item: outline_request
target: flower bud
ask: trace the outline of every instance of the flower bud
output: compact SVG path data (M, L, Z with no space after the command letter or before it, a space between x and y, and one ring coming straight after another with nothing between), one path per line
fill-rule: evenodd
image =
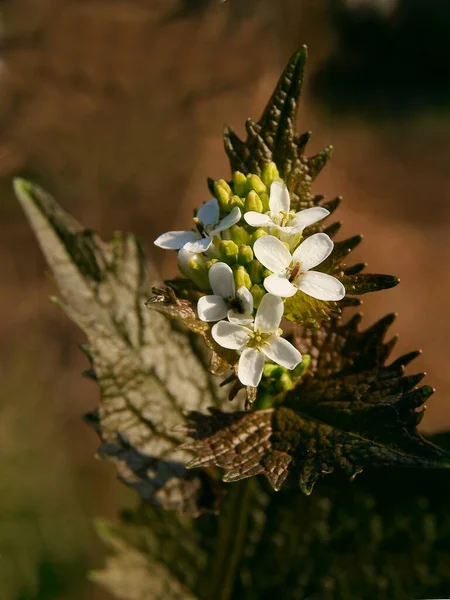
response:
M251 282L250 277L246 270L244 266L239 266L234 269L234 277L236 290L243 286L249 289L253 286Z
M248 190L247 177L242 173L238 171L233 173L232 177L234 194L241 197L245 196Z
M292 371L292 379L297 380L303 376L306 372L311 362L311 355L307 354L303 354L302 359L302 360L298 366Z
M263 296L264 296L266 292L265 291L260 285L254 284L250 289L250 291L253 297L254 303L254 308L258 308Z
M228 239L232 239L238 246L243 245L248 245L251 237L249 233L241 226L237 225L233 225L228 231L223 233L229 233Z
M220 206L223 211L227 211L231 210L229 206L230 202L231 194L231 189L225 180L222 179L214 182L214 190L215 194Z
M258 260L254 259L246 266L248 272L253 283L262 283L263 279L263 274L264 268Z
M279 178L279 172L275 163L270 161L269 163L265 163L262 169L262 173L261 178L268 190L275 179Z
M294 388L294 384L289 373L285 372L284 372L278 380L278 386L281 392L282 391L289 391Z
M244 204L245 211L255 211L261 213L263 209L263 204L257 193L255 191L251 190L248 194Z
M234 207L238 207L242 210L244 210L244 203L242 199L238 196L237 195L233 195L230 199L228 209L228 211L231 211Z
M219 260L215 258L213 259L209 259L211 260L206 261L206 267L208 271L212 266L214 264L218 262L219 262Z
M218 245L218 250L220 258L225 262L231 265L236 263L238 259L239 247L231 240L221 240Z
M261 228L258 228L252 235L250 239L250 245L254 246L253 245L256 241L256 240L265 235L268 235L267 231Z
M252 190L259 194L262 193L267 192L267 188L258 176L254 174L251 174L247 176L248 184Z
M263 207L263 212L269 212L270 208L269 199L269 194L267 193L260 193L259 196L261 200Z
M210 288L207 266L203 256L199 254L193 254L185 250L181 249L178 254L178 265L181 273L190 279L202 290L209 290Z
M251 247L247 245L240 245L239 248L238 262L242 265L246 265L252 261L254 257L253 252Z
M280 377L283 372L283 371L282 367L276 364L270 363L266 363L264 366L264 370L263 372L265 377Z

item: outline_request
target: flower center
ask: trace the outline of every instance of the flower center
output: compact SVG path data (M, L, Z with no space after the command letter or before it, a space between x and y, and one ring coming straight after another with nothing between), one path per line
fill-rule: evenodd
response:
M295 213L288 211L289 212L281 211L280 211L279 215L274 219L274 223L275 221L279 226L284 227L289 225L290 221L294 218L295 214Z
M237 297L231 296L226 300L229 309L236 311L240 314L245 314L245 311L242 303Z
M297 262L292 262L288 268L287 269L288 281L292 283L293 283L298 276L302 273L301 268L301 263Z
M273 334L269 333L263 333L258 329L249 335L250 338L247 346L260 350L261 346L266 345Z
M211 228L211 226L206 226L196 217L193 218L193 219L195 227L200 236L200 237L205 238L209 237L209 231Z

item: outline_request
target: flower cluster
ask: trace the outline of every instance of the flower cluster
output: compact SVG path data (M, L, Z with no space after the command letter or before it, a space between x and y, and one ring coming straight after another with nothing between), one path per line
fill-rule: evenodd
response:
M223 180L214 183L215 197L202 205L193 219L193 228L188 231L172 231L159 236L154 243L161 248L177 250L180 271L192 280L202 294L197 305L198 318L205 322L212 323L211 336L221 346L238 352L237 376L243 385L257 387L261 380L267 360L289 370L295 369L303 359L300 353L288 340L283 338L280 324L285 310L284 299L302 293L321 301L340 301L346 294L341 282L333 276L316 269L333 251L333 241L324 233L316 233L303 239L303 230L330 214L324 207L315 207L296 212L291 210L290 196L286 185L279 177L275 164L270 162L264 167L261 177L234 172L231 186Z

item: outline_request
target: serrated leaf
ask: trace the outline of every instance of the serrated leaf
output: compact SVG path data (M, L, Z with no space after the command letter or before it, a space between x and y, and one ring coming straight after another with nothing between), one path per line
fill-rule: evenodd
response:
M318 330L305 331L298 337L301 351L312 356L311 367L295 390L286 396L283 406L266 410L228 415L213 409L211 417L194 413L190 415L190 434L195 440L183 446L197 454L188 467L217 466L225 470L224 481L234 481L260 474L264 475L275 489L279 489L289 474L295 474L303 491L308 494L321 476L340 470L352 479L365 468L394 465L401 466L437 467L450 466L449 455L423 438L416 429L424 410L423 404L433 391L429 386L416 387L423 375L404 376L404 367L411 359L411 354L401 357L389 365L385 363L394 345L392 341L384 342L384 336L394 317L389 316L365 331L358 330L359 316L344 324L335 318Z
M186 330L174 326L162 315L145 307L152 284L157 281L154 272L147 273L146 265L138 242L133 235L116 235L109 244L102 242L96 234L84 230L42 190L20 179L15 185L16 192L59 286L62 298L58 303L66 313L85 333L89 341L88 352L92 362L92 371L100 387L101 398L97 416L97 429L102 437L101 455L118 463L121 476L127 483L141 490L145 489L147 499L175 508L177 503L172 500L178 495L178 509L193 510L192 479L186 480L184 466L190 455L177 447L184 437L173 429L182 423L182 412L193 409L202 410L212 403L220 404L222 397L214 379L207 371L204 357L196 348ZM139 477L135 474L139 463Z
M162 511L155 512L151 507L144 507L133 516L135 523L126 518L117 526L104 521L98 520L96 524L97 531L102 540L115 553L108 557L106 565L103 569L92 572L90 578L117 598L124 600L197 600L187 584L192 582L205 559L204 552L196 542L193 528L182 524L170 514L170 522Z

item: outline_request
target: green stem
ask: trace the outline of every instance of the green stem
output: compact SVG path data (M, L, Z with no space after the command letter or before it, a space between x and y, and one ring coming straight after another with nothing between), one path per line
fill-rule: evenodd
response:
M212 573L210 589L208 598L215 600L230 600L238 568L245 546L251 495L252 479L246 479L229 485L230 489L225 505L222 510L219 517L218 539L215 556L212 562Z

